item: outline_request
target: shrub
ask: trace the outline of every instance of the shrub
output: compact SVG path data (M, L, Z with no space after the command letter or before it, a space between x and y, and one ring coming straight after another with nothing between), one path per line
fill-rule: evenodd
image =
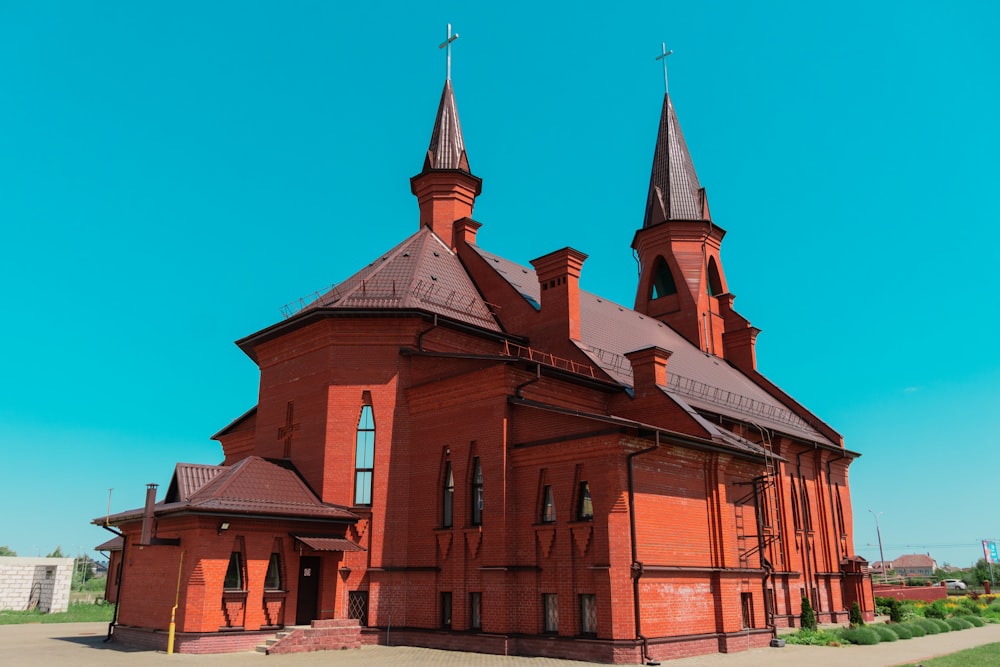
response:
M950 632L953 628L946 621L942 619L933 618L931 619L926 619L936 624L942 633L946 632Z
M803 645L826 646L840 646L839 636L822 630L812 630L802 629L792 634L783 636L788 644Z
M965 613L978 616L982 614L983 608L976 600L970 597L964 597L959 602L959 610Z
M918 618L913 621L925 631L925 634L937 634L941 633L940 627L935 624L932 619L926 618Z
M973 626L965 617L957 616L944 620L950 626L952 630L962 630L971 628Z
M962 617L973 626L978 627L982 627L986 624L984 620L978 616L972 616Z
M849 622L851 627L860 627L865 625L859 605L857 601L852 603L849 616Z
M895 632L895 628L884 624L875 624L867 627L875 631L879 636L880 641L885 642L894 642L901 638L900 635Z
M924 617L928 619L944 619L947 615L944 605L941 600L938 600L924 608Z
M880 643L880 636L876 631L868 627L845 628L838 632L842 639L853 644L864 645L874 645Z
M903 624L911 633L913 637L922 637L928 634L926 629L921 625L919 621L915 619L915 620Z
M815 615L810 602L806 596L802 596L802 602L801 619L800 624L803 629L813 630L817 630L817 623Z
M913 638L914 634L911 628L908 624L898 623L889 626L893 630L899 638L904 640Z

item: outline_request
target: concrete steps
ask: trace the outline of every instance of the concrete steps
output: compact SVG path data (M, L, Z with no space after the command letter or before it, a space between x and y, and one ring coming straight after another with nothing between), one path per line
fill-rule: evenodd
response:
M273 638L266 639L265 643L257 646L257 651L268 655L320 651L356 649L361 647L361 628L357 619L328 619L313 621L310 626L289 626L277 632Z

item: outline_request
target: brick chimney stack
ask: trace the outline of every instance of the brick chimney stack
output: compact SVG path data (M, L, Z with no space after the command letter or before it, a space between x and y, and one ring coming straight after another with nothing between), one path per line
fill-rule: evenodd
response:
M633 372L633 387L635 396L639 396L657 387L665 387L667 383L667 365L672 352L656 346L651 346L624 354L631 364Z
M140 544L145 545L149 545L152 539L155 498L158 485L154 483L147 484L147 489L144 509Z
M579 279L582 266L588 256L568 247L545 255L530 262L535 269L540 288L541 312L542 317L549 324L545 328L552 329L553 333L576 341L580 340L580 324Z

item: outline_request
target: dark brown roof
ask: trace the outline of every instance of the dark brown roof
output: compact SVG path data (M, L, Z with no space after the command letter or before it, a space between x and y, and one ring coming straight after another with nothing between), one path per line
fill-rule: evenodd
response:
M315 551L341 551L362 552L366 550L359 545L344 538L294 536L294 538Z
M427 311L495 332L500 332L500 327L456 255L442 240L427 227L423 228L357 273L331 289L304 308L301 312L322 308L353 309L415 309Z
M895 569L904 568L929 568L935 565L934 559L928 555L922 554L908 554L897 557L891 561L891 567Z
M154 506L154 515L159 516L182 512L206 513L220 515L250 515L280 518L297 518L323 521L354 522L359 518L347 508L321 502L293 469L252 455L231 466L220 467L179 464L175 478L178 496L169 497ZM112 515L106 523L116 525L141 519L144 510L140 508ZM198 469L221 468L188 495L180 496L181 489L189 490L208 475ZM95 519L94 523L105 524L105 518ZM182 476L186 477L186 481L180 482Z
M743 422L756 424L801 438L829 445L833 443L775 398L723 359L706 354L666 324L588 292L580 290L581 340L577 345L593 362L613 379L629 389L633 387L632 368L624 354L653 345L672 352L667 369L668 379L667 393L679 404L709 413L726 415ZM537 306L541 295L535 271L473 246L486 262L529 302ZM713 427L710 432L720 431Z
M423 171L433 170L456 169L471 173L465 147L454 94L450 80L446 80L443 89L424 165Z
M93 548L96 551L119 551L123 549L124 540L121 536L117 536Z
M669 220L705 220L704 191L701 187L669 94L665 94L664 98L651 175L645 216L643 227L648 227Z
M175 468L175 472L167 491L165 502L187 501L202 487L227 469L223 466L217 466L198 464L178 463Z

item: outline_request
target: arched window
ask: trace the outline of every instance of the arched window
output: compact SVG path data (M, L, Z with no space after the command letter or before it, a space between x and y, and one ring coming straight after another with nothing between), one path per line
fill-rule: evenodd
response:
M708 265L708 277L707 292L709 296L718 296L723 293L723 289L720 275L717 264L714 257L710 257Z
M475 457L473 461L473 470L471 487L472 513L471 520L473 525L482 525L483 496L483 479L482 470L479 457Z
M450 462L446 462L443 487L442 492L442 526L446 528L452 527L453 523L454 480L453 470Z
M544 523L552 523L556 521L556 515L552 485L545 485L543 491L543 501L541 521Z
M654 267L653 275L652 298L656 299L677 293L676 285L672 274L669 267L662 257L657 257Z
M577 512L577 520L589 520L593 518L593 506L588 481L581 481L579 486Z
M372 409L371 405L363 405L357 427L355 472L355 493L354 504L359 505L371 505L373 465L374 461L375 428Z

